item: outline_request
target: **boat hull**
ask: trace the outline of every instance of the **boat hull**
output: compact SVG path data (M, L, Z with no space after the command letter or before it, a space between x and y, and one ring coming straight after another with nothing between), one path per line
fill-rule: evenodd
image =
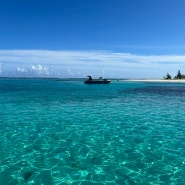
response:
M83 83L88 84L108 84L112 81L108 80L87 80Z

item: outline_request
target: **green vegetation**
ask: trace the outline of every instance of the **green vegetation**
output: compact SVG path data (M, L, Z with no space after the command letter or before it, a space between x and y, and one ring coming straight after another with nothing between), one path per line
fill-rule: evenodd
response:
M174 79L185 79L185 75L183 73L182 75L179 69L178 72L176 76L175 75Z
M177 74L173 79L185 79L185 75L183 73L182 75L179 69L177 73ZM164 79L168 80L172 79L172 78L170 74L167 72L166 76L164 76Z
M167 72L166 76L163 78L167 80L172 79L171 75Z

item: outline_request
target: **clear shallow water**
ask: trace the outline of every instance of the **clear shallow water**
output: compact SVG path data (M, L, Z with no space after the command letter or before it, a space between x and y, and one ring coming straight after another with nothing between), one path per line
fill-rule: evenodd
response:
M124 82L113 82L108 85L86 85L81 81L65 81L42 79L0 79L0 176L0 184L5 185L123 185L131 185L135 184L144 185L152 184L153 185L163 184L168 185L185 185L185 84Z

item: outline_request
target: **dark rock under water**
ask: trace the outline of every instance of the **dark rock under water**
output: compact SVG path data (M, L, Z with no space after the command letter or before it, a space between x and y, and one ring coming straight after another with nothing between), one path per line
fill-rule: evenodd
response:
M27 180L32 176L33 172L34 171L27 171L29 172L25 172L23 176L24 180L26 181Z

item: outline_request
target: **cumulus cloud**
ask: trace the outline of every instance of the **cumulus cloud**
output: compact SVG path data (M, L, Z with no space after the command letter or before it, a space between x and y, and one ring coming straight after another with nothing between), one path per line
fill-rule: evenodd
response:
M64 76L83 77L87 75L87 74L100 75L104 74L113 77L133 77L131 76L140 77L159 77L163 76L165 72L175 73L179 69L185 69L185 55L139 55L128 53L123 53L104 51L62 51L40 50L0 50L0 61L4 61L5 65L13 67L14 65L17 73L28 74L33 75L44 76L59 76L66 77ZM2 74L2 65L1 63L0 68Z
M24 68L18 67L16 69L17 72L26 73L28 71Z
M45 67L47 66L43 66L39 64L37 65L31 65L28 67L17 67L16 69L17 73L21 74L21 73L25 75L32 76L30 75L35 76L39 75L37 76L44 75L42 76L47 75L51 74L50 73L49 68Z
M44 74L48 75L49 73L49 69L47 67L40 65L32 65L29 67L29 71L35 73L40 74Z

